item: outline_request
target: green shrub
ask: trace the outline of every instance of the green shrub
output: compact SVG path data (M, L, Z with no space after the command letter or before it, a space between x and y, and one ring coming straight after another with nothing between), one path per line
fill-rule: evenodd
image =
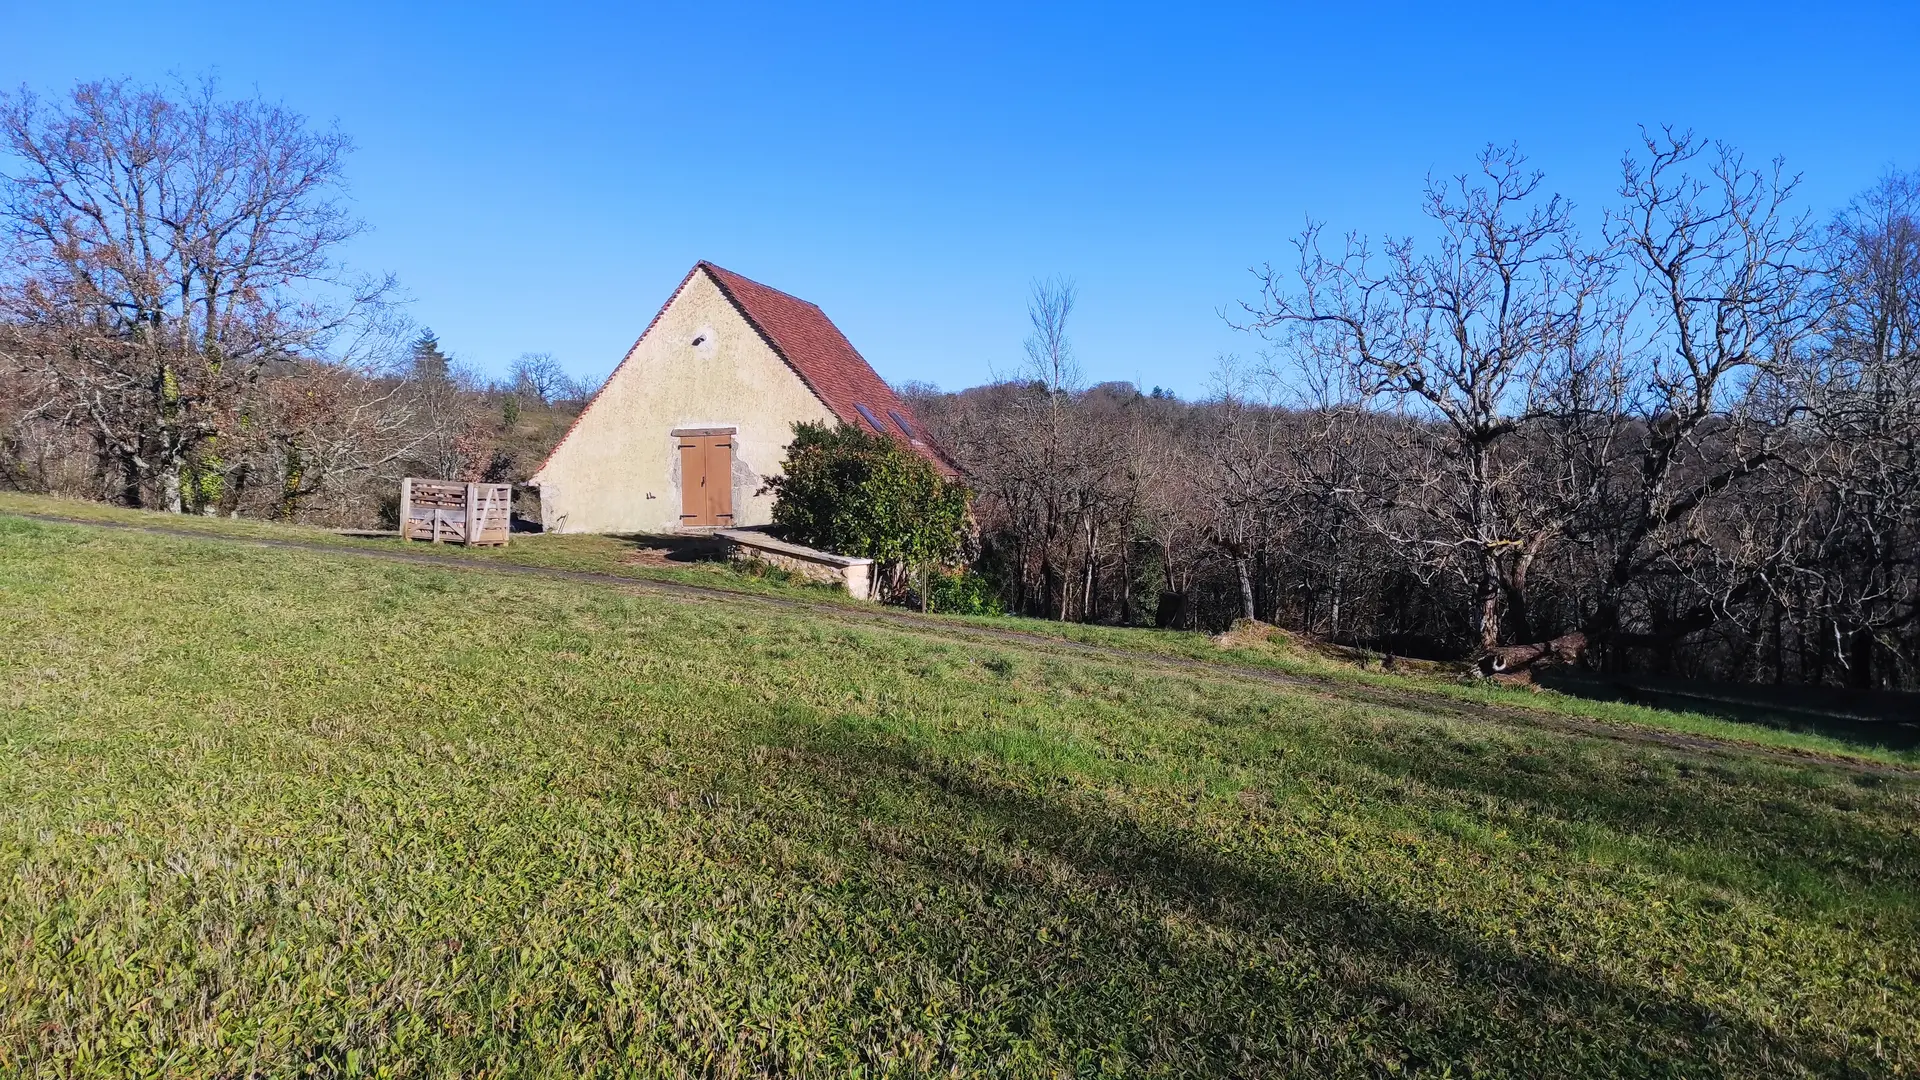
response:
M960 555L967 526L969 493L963 485L944 479L929 461L891 439L844 424L830 428L823 424L797 423L781 476L770 483L777 496L772 518L792 541L844 555L870 558L880 565L883 590L895 595L904 587L907 567L945 567L953 564Z
M957 572L933 574L927 584L931 610L942 613L974 615L999 615L1005 613L1005 608L998 591L988 579L970 570L963 569Z

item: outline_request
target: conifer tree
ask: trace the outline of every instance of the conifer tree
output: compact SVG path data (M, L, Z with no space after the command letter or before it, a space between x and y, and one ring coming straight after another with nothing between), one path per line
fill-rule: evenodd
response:
M431 329L424 329L411 345L411 373L416 379L442 381L450 378L450 359L441 348L437 338Z

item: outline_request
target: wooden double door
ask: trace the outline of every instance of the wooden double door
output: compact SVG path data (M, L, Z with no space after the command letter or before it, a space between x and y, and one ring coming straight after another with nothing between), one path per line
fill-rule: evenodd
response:
M733 524L732 495L732 467L735 433L730 429L689 429L674 432L679 446L682 505L680 520L682 527L729 526Z

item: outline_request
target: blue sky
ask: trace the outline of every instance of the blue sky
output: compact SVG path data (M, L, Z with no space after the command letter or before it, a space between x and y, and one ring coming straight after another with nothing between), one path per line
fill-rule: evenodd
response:
M1591 224L1610 199L1620 157L1641 123L1686 125L1802 171L1807 205L1833 209L1889 167L1920 168L1920 97L1910 67L1920 43L1920 4L1290 5L1037 6L537 5L44 3L0 0L0 84L56 92L85 77L217 72L231 91L258 90L354 135L353 198L373 228L349 253L356 265L397 272L413 299L409 312L469 364L496 373L523 351L550 351L577 374L604 374L693 262L703 257L821 304L886 378L965 387L1017 366L1030 280L1072 276L1082 292L1073 332L1086 375L1203 393L1215 356L1259 351L1219 315L1252 292L1248 266L1283 259L1307 215L1376 234L1415 231L1422 178L1466 169L1482 143L1518 141Z

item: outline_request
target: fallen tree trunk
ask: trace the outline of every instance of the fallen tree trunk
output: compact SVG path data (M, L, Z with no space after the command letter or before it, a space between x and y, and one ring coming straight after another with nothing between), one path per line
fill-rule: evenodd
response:
M1602 642L1621 648L1670 648L1687 635L1706 629L1734 604L1745 600L1757 591L1759 578L1753 577L1744 581L1719 602L1698 605L1682 617L1665 623L1654 633L1633 632L1622 628L1617 608L1606 605L1582 628L1545 641L1492 648L1485 651L1476 663L1483 676L1527 670L1544 663L1573 664L1581 661L1591 647Z
M1499 647L1489 650L1478 661L1479 670L1486 676L1529 669L1545 661L1561 664L1578 663L1584 656L1589 644L1589 635L1583 630L1577 630L1546 641L1519 645Z

